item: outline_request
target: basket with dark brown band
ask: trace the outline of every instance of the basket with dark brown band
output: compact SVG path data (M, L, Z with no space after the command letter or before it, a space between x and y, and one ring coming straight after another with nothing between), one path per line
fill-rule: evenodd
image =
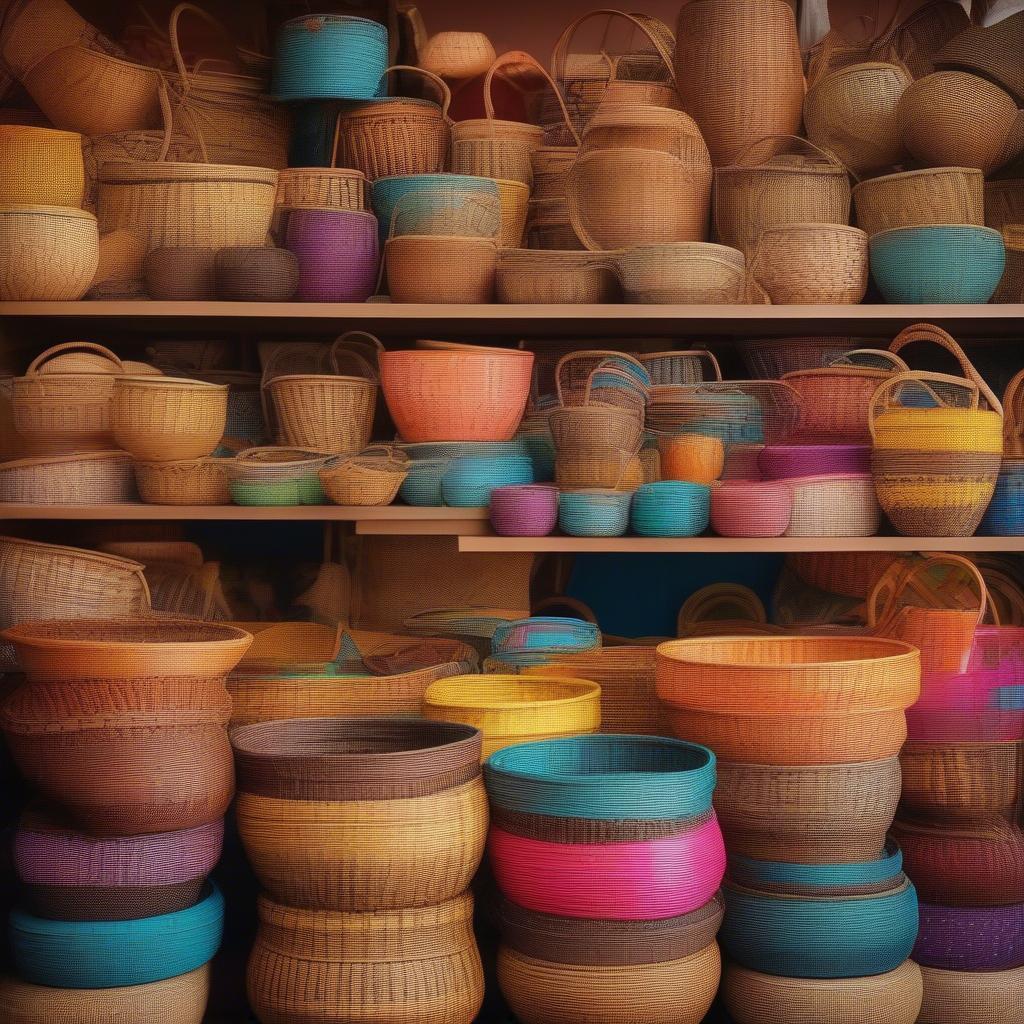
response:
M25 885L21 891L26 907L36 916L63 921L121 921L142 919L184 910L195 905L199 899L206 881L205 877L167 885L127 886Z
M570 817L562 817L513 811L493 803L491 810L492 825L512 834L551 843L593 845L598 844L642 842L678 835L702 827L712 818L711 810L693 817L643 820L638 819L610 820Z

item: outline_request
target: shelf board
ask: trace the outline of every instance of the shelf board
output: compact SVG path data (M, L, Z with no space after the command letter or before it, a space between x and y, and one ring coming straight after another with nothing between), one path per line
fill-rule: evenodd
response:
M603 553L778 553L835 551L850 552L886 551L891 552L937 551L1024 552L1024 537L921 538L917 537L853 537L745 538L700 537L692 538L647 538L643 537L587 538L556 536L537 538L505 537L489 534L477 536L460 536L458 549L463 552Z
M291 324L360 327L386 333L414 335L428 329L442 329L453 334L522 335L613 335L652 336L700 333L725 336L784 335L811 329L889 336L913 321L933 322L957 331L995 337L1019 334L1024 304L964 305L818 305L779 306L741 305L464 305L367 303L349 304L293 303L173 302L143 301L0 302L0 318L24 318L90 322L130 318L134 323L151 325L183 323L255 326L269 332L286 332Z

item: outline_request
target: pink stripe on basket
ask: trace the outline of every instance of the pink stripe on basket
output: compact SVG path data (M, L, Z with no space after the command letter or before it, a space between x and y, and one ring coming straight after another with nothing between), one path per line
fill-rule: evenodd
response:
M726 856L722 834L715 816L697 828L678 835L646 841L593 845L553 843L522 837L492 826L489 841L490 860L500 889L509 899L529 909L569 917L621 920L654 920L688 913L706 904L718 890L725 872Z
M223 838L223 820L181 831L129 837L103 838L57 831L19 829L14 837L13 852L15 869L25 884L103 886L166 885L187 881L209 874L220 857Z

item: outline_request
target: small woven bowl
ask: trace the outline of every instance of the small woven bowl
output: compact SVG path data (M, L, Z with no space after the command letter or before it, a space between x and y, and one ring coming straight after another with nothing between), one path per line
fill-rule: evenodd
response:
M144 260L143 271L145 290L151 299L170 301L208 301L216 298L216 278L215 271L216 249L190 246L169 246L155 249L148 253Z
M490 520L496 533L503 536L546 536L553 532L558 523L559 493L555 486L534 484L530 485L514 485L496 488L491 492L490 505Z
M575 491L562 491L559 506L559 525L563 532L570 536L585 537L614 537L623 535L628 531L632 493L627 491L616 491L605 489L584 489Z
M269 247L230 247L219 250L216 255L215 272L217 297L225 301L286 302L294 296L299 284L299 268L297 256L289 250Z
M726 537L781 537L789 527L793 500L792 490L784 483L772 481L754 481L738 480L724 482L712 488L710 520L713 532Z
M660 537L680 537L697 536L707 529L709 520L711 488L706 485L681 481L665 481L642 485L634 492L631 513L631 523L634 531L641 536Z
M333 504L349 506L384 506L393 502L409 472L408 462L387 458L359 457L342 461L338 465L324 467L318 476L326 496Z

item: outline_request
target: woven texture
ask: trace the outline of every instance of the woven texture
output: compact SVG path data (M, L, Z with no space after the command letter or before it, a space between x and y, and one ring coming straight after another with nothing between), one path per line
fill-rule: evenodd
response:
M920 932L913 953L914 959L923 966L956 971L1003 971L1024 967L1024 905L1016 904L999 907L945 907L924 903L920 907Z
M627 301L657 304L730 304L748 302L748 282L743 254L729 247L699 241L667 243L660 245L637 245L616 257L615 266ZM661 384L693 383L693 380L659 380Z
M855 186L852 195L857 225L871 236L886 230L905 227L942 224L965 225L984 225L984 177L978 169L957 167L946 167L903 172L870 179Z
M299 267L297 258L287 250L268 247L233 247L221 249L217 254L215 264L216 289L218 298L225 301L255 301L284 302L290 300L298 288Z
M374 293L378 274L379 254L377 221L372 214L356 210L296 209L289 214L285 246L297 256L299 267L299 283L296 297L299 301L316 302L363 302Z
M93 503L97 504L130 502L136 498L131 459L125 452L104 453L48 457L0 463L0 501L46 504Z
M762 231L751 260L750 273L770 297L773 304L858 304L863 300L868 284L868 237L862 230L845 226L790 224Z
M948 971L924 967L921 972L924 982L924 999L918 1024L943 1024L952 1018L967 1024L993 1024L1010 1019L1017 1012L1024 994L1024 968L1006 971L986 972L968 972Z
M4 183L0 189L0 205L60 206L78 208L83 204L85 185L81 137L75 133L18 125L3 125L0 129L0 175Z
M99 240L96 218L88 212L64 207L34 205L0 207L0 251L4 256L0 279L0 301L76 301L84 296L97 270L99 258Z

